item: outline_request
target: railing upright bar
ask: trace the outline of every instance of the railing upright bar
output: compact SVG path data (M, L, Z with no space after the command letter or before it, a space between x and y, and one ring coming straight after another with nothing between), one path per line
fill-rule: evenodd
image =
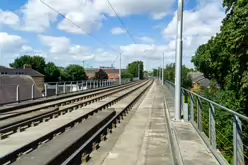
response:
M234 165L243 165L244 163L243 147L242 134L242 124L238 117L235 114L233 122L233 141L234 157ZM241 154L238 153L243 153Z
M198 113L197 118L197 125L200 132L202 132L202 109L200 100L197 96L197 115Z
M215 122L216 124L215 117L215 111L214 107L210 102L209 115L209 123L210 121L209 126L209 132L210 144L213 149L216 150L216 127Z

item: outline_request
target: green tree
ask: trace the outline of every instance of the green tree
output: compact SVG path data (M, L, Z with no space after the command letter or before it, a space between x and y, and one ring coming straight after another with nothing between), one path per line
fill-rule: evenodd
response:
M101 69L100 68L98 72L95 72L95 79L100 80L104 80L108 79L108 74L104 71Z
M216 81L220 85L222 90L233 92L236 98L240 104L240 106L235 108L237 110L241 113L248 115L248 71L247 67L248 61L248 37L247 33L248 29L247 23L248 13L248 0L231 1L233 0L226 0L222 3L225 7L229 7L230 12L223 21L220 33L210 39L207 44L200 46L197 50L192 60L197 69L202 72L211 79Z
M153 69L152 74L153 75L151 76L158 77L158 69Z
M188 68L184 65L182 67L182 87L190 89L191 87L192 89L192 79L190 75L188 74L193 70ZM168 80L174 83L175 81L175 63L170 63L172 64L167 64L164 70L164 76L165 80Z
M70 81L79 80L86 80L87 78L87 76L84 70L84 68L79 65L70 65L66 67L64 71L65 72L64 74L64 78L65 76L66 80Z
M130 73L126 72L122 72L122 73L121 77L124 78L128 78L133 79L133 75Z
M143 67L143 62L141 61L135 61L129 64L128 65L128 72L132 74L134 77L138 77L138 65L140 69L140 71L139 69L140 75L140 79L143 79L144 75L143 69L144 65Z
M248 115L248 48L248 37L247 33L248 29L247 23L248 19L248 0L223 0L223 7L226 7L226 17L223 19L220 31L216 36L211 38L206 44L200 46L197 50L192 60L197 70L203 72L205 76L215 81L220 85L221 89L216 91L205 90L201 94L220 104L236 111L244 115ZM232 132L232 116L223 115L219 108L216 111L216 121L221 129L227 132ZM233 156L228 150L232 150L232 148L226 149L224 145L219 149L226 155L224 155L230 163ZM242 127L244 135L244 141L248 141L247 135L248 129L247 125L243 124ZM232 141L232 137L228 137L228 135L222 132L223 135ZM246 156L248 154L248 149L245 149ZM218 146L221 146L220 142L216 142ZM247 159L244 164L248 163Z
M46 65L45 70L45 81L50 82L55 81L59 81L60 79L61 74L60 70L54 63L50 62L49 61Z
M43 74L44 74L45 63L45 59L43 57L39 56L31 56L25 55L15 59L14 62L9 64L11 66L9 67L16 68L23 68L25 65L30 67L31 65L31 68Z

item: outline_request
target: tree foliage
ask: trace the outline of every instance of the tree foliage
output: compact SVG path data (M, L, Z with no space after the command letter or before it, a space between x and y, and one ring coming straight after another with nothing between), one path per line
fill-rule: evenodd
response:
M138 65L140 69L140 71L139 69L140 79L143 79L144 75L143 68L144 68L143 63L142 61L135 61L129 64L128 65L128 72L132 74L134 77L138 77Z
M182 87L190 89L191 87L192 89L192 79L190 75L188 74L193 70L188 68L184 65L182 67ZM175 81L175 63L173 63L166 65L166 66L164 70L164 77L165 79L170 81L174 83Z
M213 37L205 44L200 46L197 50L194 57L193 56L192 61L198 70L204 73L208 78L216 80L219 85L220 85L222 90L229 91L234 94L240 106L235 108L237 110L242 113L248 108L248 41L248 28L247 24L248 18L248 0L241 0L237 1L231 0L225 0L222 4L230 10L223 22L220 33ZM248 114L247 110L245 114Z
M210 39L206 44L202 45L198 48L192 61L196 67L196 69L204 73L204 75L219 84L221 89L216 90L211 88L198 92L202 95L222 105L247 116L248 114L248 32L248 28L247 24L248 20L248 0L223 0L223 7L226 7L226 16L223 20L220 32ZM225 132L232 132L232 116L224 113L221 109L215 109L216 113L216 129L225 131L221 133L228 139L232 141L232 137ZM227 160L231 162L233 158L233 154L228 151L233 149L229 147L227 150L218 140L217 143ZM248 142L248 128L246 124L242 124L242 128L244 139L242 140ZM243 150L248 156L248 148ZM245 164L248 162L246 159Z
M122 72L122 73L121 77L124 78L128 78L132 79L133 77L133 75L131 73L127 72Z
M43 74L44 74L44 70L46 63L45 64L45 59L43 57L39 56L31 56L25 55L15 59L13 63L10 64L10 67L15 68L22 68L26 65L27 66L28 64L29 68L31 65L32 69L33 69Z
M81 80L86 80L87 78L87 76L84 70L84 68L79 65L78 65L72 64L74 65L70 65L65 68L64 72L66 80L70 81Z
M108 75L104 70L100 69L99 70L98 72L95 72L95 79L100 80L104 80L108 79Z
M154 67L152 71L152 76L156 77L160 76L159 75L158 69L154 69Z
M46 65L45 70L45 81L48 82L59 81L61 77L61 72L59 68L53 63L52 62L48 62Z

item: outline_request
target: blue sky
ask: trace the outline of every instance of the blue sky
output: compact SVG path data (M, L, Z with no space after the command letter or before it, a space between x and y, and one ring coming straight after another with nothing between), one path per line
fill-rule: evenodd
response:
M57 10L81 27L81 30L37 0L20 0L10 3L10 0L0 0L0 40L1 52L0 65L8 66L15 58L25 54L35 55L36 54L43 56L47 61L51 61L60 66L66 66L70 64L81 64L83 59L88 66L98 67L100 65L110 66L117 55L121 52L123 56L123 60L122 67L135 60L141 60L145 62L146 69L149 70L161 65L161 54L165 53L166 64L174 62L175 54L176 16L177 1L173 0L109 0L112 5L135 40L135 44L127 33L118 19L109 6L106 0L94 0L90 2L87 0L42 0L53 8ZM217 2L212 0L186 0L184 11L184 44L183 63L189 67L193 67L190 60L197 47L205 42L218 31L222 20L224 16L224 12L221 6L221 2ZM95 37L93 38L85 33L89 33ZM113 65L118 67L118 61Z

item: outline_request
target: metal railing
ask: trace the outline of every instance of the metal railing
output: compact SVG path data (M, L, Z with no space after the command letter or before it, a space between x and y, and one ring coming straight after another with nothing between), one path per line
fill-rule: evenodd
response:
M70 93L74 92L81 91L103 87L118 85L120 81L112 80L84 80L80 81L74 81L52 82L47 82L40 84L24 83L20 84L16 83L18 85L10 85L6 84L4 85L0 85L1 90L0 97L0 105L2 105L21 102L22 101L33 100L46 97L55 96L57 95ZM122 79L122 85L131 81L131 79Z
M219 162L221 164L247 165L248 165L248 117L245 116L232 110L203 97L191 91L181 87L182 95L181 114L186 121L189 120L198 132L201 137L211 151ZM170 91L174 99L174 91L175 85L169 81L165 81L165 84Z

